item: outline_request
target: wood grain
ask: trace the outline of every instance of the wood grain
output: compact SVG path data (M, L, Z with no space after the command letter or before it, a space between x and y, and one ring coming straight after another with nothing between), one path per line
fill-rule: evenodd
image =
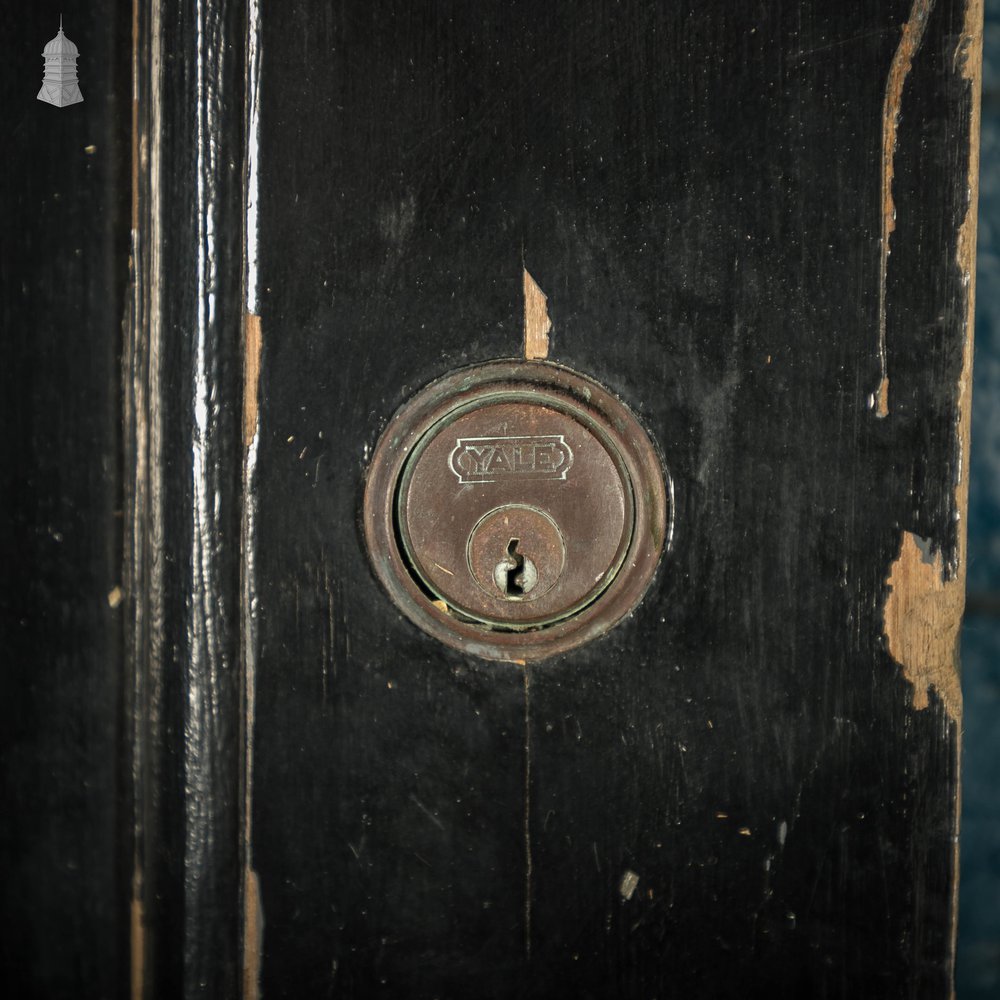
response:
M524 312L524 358L531 360L544 360L549 355L549 334L553 327L547 311L547 298L528 271L524 268L523 273Z
M889 653L902 668L913 689L913 707L925 710L929 704L929 692L933 687L953 722L960 723L962 701L957 662L958 637L965 597L964 576L947 579L940 552L929 558L925 541L904 531L899 555L893 563L888 581L889 589L885 617Z
M889 412L889 378L887 370L885 336L886 326L885 305L888 259L891 252L890 240L895 228L896 208L892 190L897 133L905 84L915 56L920 46L929 16L934 6L934 0L914 0L908 18L903 25L900 40L891 64L887 80L883 108L882 139L882 170L881 179L882 201L881 272L879 291L879 350L881 365L879 385L874 397L874 406L878 416L885 417Z

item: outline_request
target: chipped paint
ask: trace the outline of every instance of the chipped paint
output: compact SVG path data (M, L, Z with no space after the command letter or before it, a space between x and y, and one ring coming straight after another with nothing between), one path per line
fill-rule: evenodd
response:
M527 270L523 268L524 322L524 357L530 360L545 360L548 356L550 344L549 335L552 325L547 309L547 297Z
M962 709L958 643L965 596L970 428L979 165L982 50L983 0L967 0L963 28L955 49L955 68L968 85L968 130L967 201L965 215L956 235L956 261L966 294L961 367L956 387L956 468L953 503L957 539L953 559L947 564L933 539L925 540L906 530L901 535L899 553L890 568L883 627L888 649L912 687L911 702L916 711L928 708L933 687L951 724L960 729ZM886 370L885 301L889 237L896 221L891 189L896 130L903 84L934 0L915 0L909 23L916 26L904 31L892 68L886 94L883 142L883 233L879 309L882 376L877 401L877 414L887 416L888 379ZM953 1000L958 908L959 832L961 808L961 741L957 736L951 740L955 786L952 821L952 863L948 958L950 994Z
M961 619L964 608L967 537L964 517L968 501L968 461L971 408L972 344L975 302L974 288L979 159L979 139L982 39L982 0L969 0L964 28L956 53L963 78L970 83L968 193L967 211L958 232L956 257L967 292L964 324L962 365L956 389L958 470L954 491L954 509L959 519L955 562L946 566L941 553L913 533L903 531L898 555L890 569L888 580L889 591L884 614L884 629L890 654L913 686L912 705L919 710L928 707L931 687L937 692L950 719L960 722L962 703L957 647Z
M243 440L244 448L249 448L257 432L258 422L258 399L262 341L261 320L259 315L244 313L244 373L243 416Z
M243 998L257 998L259 988L260 951L263 928L262 910L257 875L251 866L252 848L253 740L255 717L257 628L256 609L256 514L257 510L255 478L259 440L260 420L258 401L262 339L260 317L246 313L244 325L244 398L243 431L245 450L243 469L243 506L241 530L241 613L242 625L244 761L243 842L244 869L243 878Z
M909 18L903 26L900 40L889 69L883 105L881 170L881 226L879 292L879 342L880 380L878 388L872 399L876 414L880 417L888 416L888 398L889 384L886 339L886 296L891 233L895 230L896 213L892 190L898 129L904 86L923 37L928 18L936 0L913 0Z
M241 524L241 648L243 671L243 829L242 834L243 882L242 1000L255 1000L259 997L264 921L259 879L253 867L252 818L257 646L256 531L257 504L256 473L260 435L260 390L263 335L258 303L259 281L259 176L260 172L259 125L261 46L262 32L260 0L249 0L246 38L247 96L245 144L244 292L245 296L243 370L243 506Z
M958 416L958 472L955 489L955 510L963 517L957 526L957 580L964 596L967 543L967 522L964 516L968 509L972 366L975 319L975 277L978 206L983 46L984 0L967 0L964 23L956 52L962 77L969 85L969 128L968 199L965 216L959 229L956 254L966 293L966 308L962 363L957 390ZM951 985L951 1000L955 999L955 964L958 934L961 797L961 778L957 782L954 821L949 938L949 981ZM954 743L954 766L956 777L961 775L962 742L957 738ZM958 658L956 652L955 680L961 694Z
M242 1000L257 1000L260 994L259 987L264 922L258 875L248 864L244 869L244 918L243 941Z
M904 675L913 686L912 703L917 710L928 707L930 689L935 688L950 718L957 721L961 712L961 693L957 669L957 650L958 634L964 603L964 574L946 579L942 556L938 551L931 563L926 562L916 536L910 532L903 532L899 555L892 564L888 581L890 587L885 609L885 633L890 654L903 670Z
M133 872L132 885L132 896L130 906L130 994L131 1000L142 1000L144 992L145 926L143 905L141 895L141 869L136 861Z
M962 279L967 291L962 363L957 389L958 424L956 430L958 441L958 472L955 490L955 509L963 514L958 533L958 569L964 584L966 541L964 516L968 506L972 368L975 309L975 278L979 176L983 0L969 0L957 55L961 61L960 72L970 86L969 153L968 174L968 202L965 216L959 228L956 255Z

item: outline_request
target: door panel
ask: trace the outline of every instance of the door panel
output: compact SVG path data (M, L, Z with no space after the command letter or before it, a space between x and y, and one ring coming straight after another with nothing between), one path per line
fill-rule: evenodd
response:
M265 996L737 996L946 996L951 973L960 698L952 642L960 608L974 201L978 5L956 2L773 6L593 3L286 5L249 21L260 75L253 143L250 303L262 344L250 427L245 547L253 702L249 854L265 929L251 960ZM546 661L498 664L445 648L402 617L374 579L359 526L367 462L388 419L421 386L459 367L522 354L525 272L544 294L552 328L548 358L598 379L635 411L660 450L674 483L675 532L651 589L637 611L599 640Z

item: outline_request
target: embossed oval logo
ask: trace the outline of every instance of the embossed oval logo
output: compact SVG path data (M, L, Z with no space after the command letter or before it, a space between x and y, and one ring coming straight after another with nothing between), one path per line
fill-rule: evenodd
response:
M462 484L494 482L513 478L539 480L564 480L573 463L573 452L562 435L534 435L526 436L459 438L449 457L449 467Z

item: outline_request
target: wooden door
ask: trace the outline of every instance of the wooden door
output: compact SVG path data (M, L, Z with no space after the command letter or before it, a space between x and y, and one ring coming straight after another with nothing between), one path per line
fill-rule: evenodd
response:
M130 920L127 972L133 996L358 997L948 997L953 973L961 697L955 643L963 602L981 12L979 0L881 0L873 4L580 2L202 2L136 6L131 288L124 352L125 597L127 812L117 834ZM526 356L563 365L599 383L634 413L670 476L673 531L644 600L603 636L546 658L491 660L443 643L408 620L381 586L365 543L362 503L376 445L394 413L427 385L464 367Z

